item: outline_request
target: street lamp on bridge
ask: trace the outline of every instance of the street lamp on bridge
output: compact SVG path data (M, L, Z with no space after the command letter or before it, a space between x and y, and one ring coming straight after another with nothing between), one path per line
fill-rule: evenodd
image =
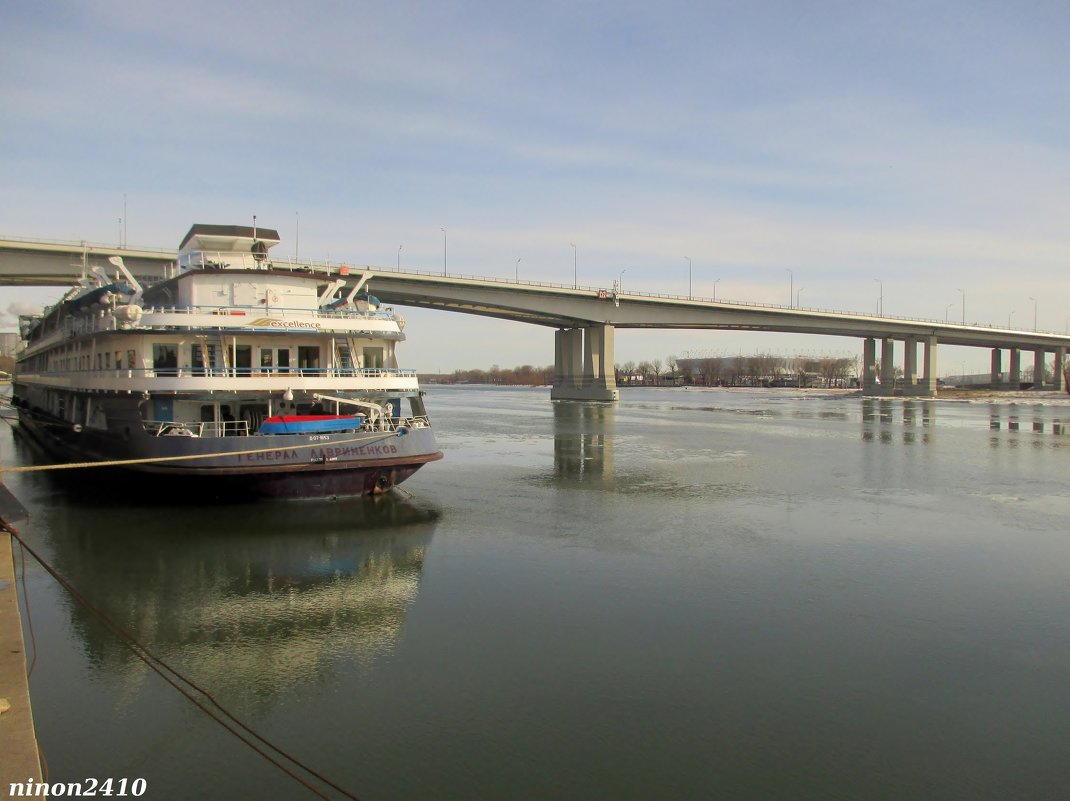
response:
M1034 305L1034 329L1035 333L1038 329L1037 322L1037 300L1030 296L1029 300L1033 301Z
M688 261L689 269L689 284L688 299L690 300L692 297L692 261L690 257L685 256L684 258Z
M883 316L883 286L882 279L877 278L872 279L879 284L878 314L878 316Z
M965 325L965 310L966 294L964 289L960 288L956 290L962 294L962 324Z
M578 259L578 252L577 247L574 243L570 243L570 245L574 251L574 289L578 287L578 269L577 265Z
M446 230L444 227L440 227L440 229L443 233L443 275L446 276Z
M794 298L793 281L793 271L789 268L785 268L789 275L789 308L792 308L793 298Z

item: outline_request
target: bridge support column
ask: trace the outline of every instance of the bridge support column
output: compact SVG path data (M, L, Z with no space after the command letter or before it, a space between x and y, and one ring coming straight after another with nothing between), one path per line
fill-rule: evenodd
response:
M990 382L993 388L998 387L1002 379L1002 350L998 348L993 348L991 352Z
M1020 389L1021 381L1021 369L1020 365L1021 359L1021 351L1017 348L1010 348L1010 361L1008 381L1011 390L1016 390Z
M894 340L890 338L884 338L881 342L882 345L881 354L880 386L879 393L882 396L890 396L894 395L895 379L894 350Z
M1033 384L1033 389L1038 391L1046 389L1045 372L1046 349L1039 348L1034 351Z
M937 364L937 337L926 337L921 340L924 346L923 367L923 372L915 385L910 389L910 393L917 396L934 397L937 392L937 380L936 376Z
M1055 391L1062 392L1067 390L1067 384L1065 371L1066 363L1066 347L1059 347L1055 349L1054 362L1054 387Z
M555 377L551 395L552 400L580 400L615 401L619 399L613 366L614 327L609 325L594 325L583 328L563 329L555 332Z
M864 395L877 395L876 350L875 339L870 337L863 340L863 356L861 382Z
M905 395L914 394L917 381L917 351L918 339L914 336L909 336L905 339L904 352L904 366L903 391Z

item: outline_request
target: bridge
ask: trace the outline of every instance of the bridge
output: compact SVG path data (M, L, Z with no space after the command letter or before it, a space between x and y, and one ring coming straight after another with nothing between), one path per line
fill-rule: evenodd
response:
M850 337L863 340L862 387L864 395L891 395L896 391L895 342L903 343L901 392L906 395L935 396L937 343L990 349L992 383L1014 388L1021 387L1023 351L1033 353L1033 389L1065 390L1066 355L1070 335L911 319L619 291L615 288L596 288L452 275L390 268L276 260L274 267L322 272L325 278L369 279L375 294L386 303L451 311L522 322L554 329L555 371L552 399L618 400L614 370L614 333L617 329L652 328L780 332ZM85 243L0 239L0 285L70 285L96 266L108 269L107 257L120 255L138 280L150 283L166 277L176 261L175 251L126 249ZM1054 354L1052 380L1045 381L1047 354ZM1009 370L1003 372L1003 351L1009 352Z

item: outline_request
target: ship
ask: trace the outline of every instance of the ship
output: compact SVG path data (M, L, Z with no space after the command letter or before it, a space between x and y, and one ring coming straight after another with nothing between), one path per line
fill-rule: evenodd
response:
M426 463L442 459L415 371L398 367L396 345L404 339L404 318L370 294L371 271L271 259L270 249L280 242L277 231L255 226L194 224L180 243L176 260L157 281L137 280L118 255L85 271L84 278L56 304L39 314L19 318L24 346L17 357L12 396L21 430L37 441L54 461L71 465L104 466L152 480L149 485L173 498L321 498L378 494L390 491Z

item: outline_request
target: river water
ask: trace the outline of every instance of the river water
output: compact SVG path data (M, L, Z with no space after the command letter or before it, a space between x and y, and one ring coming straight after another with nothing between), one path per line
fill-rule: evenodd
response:
M254 728L366 801L481 799L1033 799L1067 797L1070 781L1070 405L887 400L787 391L625 390L619 406L549 402L547 390L430 387L427 403L447 458L424 468L400 490L379 500L199 505L190 497L131 497L121 482L10 474L7 482L33 514L18 527L87 597ZM30 685L38 734L52 781L145 777L150 799L298 799L315 797L252 753L161 681L36 566L28 563L27 585L37 654ZM0 440L3 465L34 459L30 446L4 428Z

